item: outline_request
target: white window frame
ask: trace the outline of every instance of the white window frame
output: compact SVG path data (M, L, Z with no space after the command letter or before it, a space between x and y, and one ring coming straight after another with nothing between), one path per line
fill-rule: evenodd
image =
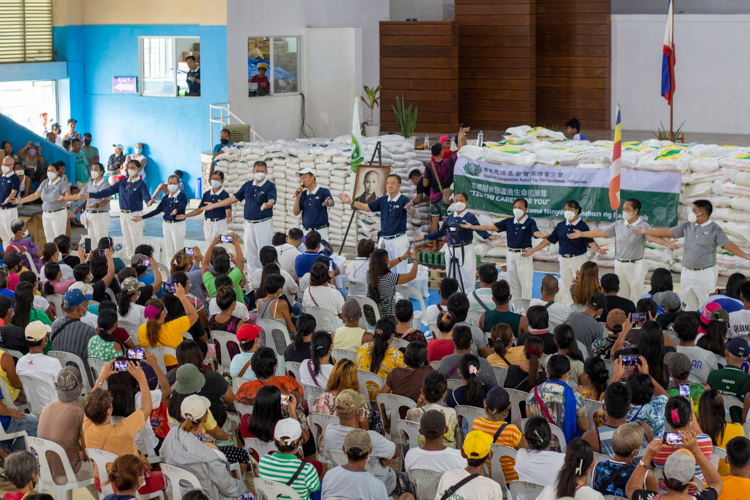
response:
M301 69L300 65L301 61L301 55L302 49L301 47L302 35L278 35L276 36L250 36L247 38L268 38L270 41L270 47L269 60L271 68L270 69L270 93L264 96L259 96L247 97L250 99L256 99L266 97L273 97L298 96L301 92L301 76L300 78ZM296 63L298 75L297 76L297 92L284 92L277 95L274 90L275 72L274 51L274 39L278 39L293 38L297 38L297 63ZM249 77L248 75L248 86L249 84Z
M200 36L138 36L138 43L139 68L138 85L138 95L145 97L168 97L166 98L178 97L178 63L177 45L176 41L183 38L196 39L200 40ZM143 51L145 39L172 39L173 59L174 68L173 69L174 76L173 77L174 92L171 94L143 94L145 84L144 75L144 60Z

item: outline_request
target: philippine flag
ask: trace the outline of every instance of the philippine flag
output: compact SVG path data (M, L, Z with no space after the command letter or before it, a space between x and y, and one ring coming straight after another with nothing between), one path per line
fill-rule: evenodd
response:
M673 39L673 27L674 21L673 2L670 0L669 4L667 24L664 37L662 70L661 91L662 96L671 104L673 95L676 88L674 71L675 61L675 47Z

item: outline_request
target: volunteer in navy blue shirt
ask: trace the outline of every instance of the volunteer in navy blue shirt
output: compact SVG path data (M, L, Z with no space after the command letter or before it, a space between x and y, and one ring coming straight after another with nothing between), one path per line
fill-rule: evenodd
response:
M165 248L166 254L170 260L174 257L177 252L184 249L184 244L186 232L186 222L182 219L177 219L177 215L184 215L187 204L187 199L185 194L179 190L179 177L173 174L168 177L167 189L169 194L163 197L156 209L143 216L136 216L132 219L137 222L153 217L162 212L164 221L162 225L165 242Z
M91 198L100 199L109 197L115 194L119 194L119 202L121 213L129 215L120 218L126 254L131 256L135 254L135 248L142 242L145 221L141 220L136 221L135 217L143 215L143 209L144 201L149 207L151 203L151 197L144 181L140 178L141 164L138 160L131 159L127 166L127 176L108 188L97 192L79 193L79 199L84 200Z
M199 64L194 55L190 55L186 58L186 62L190 70L187 74L186 78L186 82L188 86L189 96L201 96L201 81Z
M320 187L316 183L316 177L313 170L308 168L304 168L299 172L302 186L295 191L295 203L293 209L294 216L298 216L302 212L302 224L306 234L315 229L320 235L322 240L329 241L329 236L328 229L329 225L328 214L328 207L335 205L330 192L327 188Z
M456 257L461 268L461 278L463 285L463 292L468 295L475 290L476 280L476 257L473 242L473 233L472 226L479 227L479 222L475 215L467 210L468 197L467 193L459 192L454 195L454 205L455 211L448 216L440 229L424 236L420 235L414 238L415 242L426 240L437 240L442 237L447 237L448 241L445 249L446 273L449 278L459 279L458 275L453 275L451 267L451 256ZM449 231L448 225L455 224L462 227L454 232ZM478 234L486 239L490 236L485 230L477 230Z
M552 233L534 248L525 250L522 254L523 257L529 257L534 253L552 244L559 243L559 260L563 297L563 302L567 305L572 305L572 298L570 294L570 289L576 274L584 263L588 261L588 247L601 254L607 253L591 238L571 239L567 236L575 231L589 231L588 225L579 218L581 210L580 204L575 200L567 200L564 205L564 214L565 221L560 222Z
M259 250L265 246L272 246L272 237L274 233L272 217L273 213L273 207L276 202L277 196L276 186L266 178L267 172L267 164L263 161L256 161L253 166L254 180L246 182L234 195L216 203L208 203L204 206L207 211L228 206L239 201L245 201L244 212L244 234L245 254L251 270L260 269Z
M213 175L214 168L216 164L215 160L218 155L222 153L223 148L227 146L234 146L229 140L230 136L230 131L226 129L222 129L220 133L220 143L215 145L213 149L213 155L211 165L211 175Z
M339 193L339 197L342 202L351 204L352 208L365 212L380 212L381 220L381 235L377 246L386 248L390 260L400 259L407 251L409 246L409 241L406 235L407 212L412 214L416 211L411 201L399 193L401 186L401 176L392 173L386 180L386 190L387 194L369 203L353 202L351 196L344 193ZM408 273L408 262L404 259L394 268L396 273L403 274Z
M224 173L216 169L212 174L210 180L211 188L204 193L198 208L185 215L178 215L176 220L182 220L205 213L205 219L203 225L204 241L209 242L219 235L228 235L228 230L227 224L232 221L232 212L231 208L219 208L212 210L205 210L206 205L210 203L217 203L229 198L229 194L223 189Z
M506 232L508 251L506 257L508 280L511 292L517 310L527 310L532 296L533 275L534 271L533 258L522 256L524 250L532 248L532 237L541 239L551 235L540 232L534 219L527 216L528 204L527 199L519 198L514 201L513 210L514 217L506 218L494 224L478 226L473 226L465 223L461 227L478 230ZM495 239L501 236L493 235L489 239Z
M2 161L2 175L0 178L0 237L6 245L13 238L13 234L10 228L12 221L18 219L18 211L15 204L11 203L11 199L15 198L20 188L20 181L14 170L14 161L12 156L6 156Z
M310 272L313 265L318 258L322 256L329 256L325 253L321 254L321 236L318 231L312 230L307 235L304 243L306 251L296 256L294 266L295 276L301 277ZM341 273L333 261L329 260L333 267L335 276Z

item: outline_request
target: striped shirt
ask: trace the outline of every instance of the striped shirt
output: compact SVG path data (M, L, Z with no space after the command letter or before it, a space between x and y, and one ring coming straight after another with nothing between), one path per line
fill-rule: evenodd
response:
M516 449L522 439L522 434L518 427L512 424L508 424L503 430L494 443L511 448ZM484 418L478 418L473 421L472 431L478 430L494 436L497 431L505 422L499 421L490 421ZM515 469L515 459L508 457L501 457L500 462L502 466L506 484L519 479ZM492 465L488 463L488 468Z
M658 467L664 467L665 464L668 457L681 447L671 445L663 444L657 452L653 460L654 464ZM698 446L705 456L706 458L710 460L713 450L713 444L710 437L706 434L700 434L696 437ZM696 462L695 473L696 478L704 482L705 482L703 474L698 464Z
M287 484L302 463L296 456L287 454L274 453L261 457L259 464L259 477ZM311 493L319 490L321 485L318 475L313 465L306 462L301 472L290 486L298 493L303 500L308 499Z

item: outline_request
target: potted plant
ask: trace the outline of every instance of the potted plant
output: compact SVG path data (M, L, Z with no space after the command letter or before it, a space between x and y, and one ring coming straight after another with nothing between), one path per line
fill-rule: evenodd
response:
M374 118L374 108L378 106L380 102L379 93L381 89L381 85L375 88L371 88L367 86L363 86L367 97L361 96L361 99L370 110L370 115L369 119L363 122L364 132L365 137L374 137L380 135L380 125L373 124Z
M685 143L684 137L684 133L682 131L685 122L681 123L676 131L672 132L667 131L662 122L660 120L660 126L658 130L654 135L661 141L668 141L676 143Z
M399 131L404 138L415 144L416 139L413 135L417 121L417 107L415 106L412 113L412 105L411 103L407 109L405 106L405 101L403 97L399 100L396 96L396 105L391 105L396 118L397 124Z

